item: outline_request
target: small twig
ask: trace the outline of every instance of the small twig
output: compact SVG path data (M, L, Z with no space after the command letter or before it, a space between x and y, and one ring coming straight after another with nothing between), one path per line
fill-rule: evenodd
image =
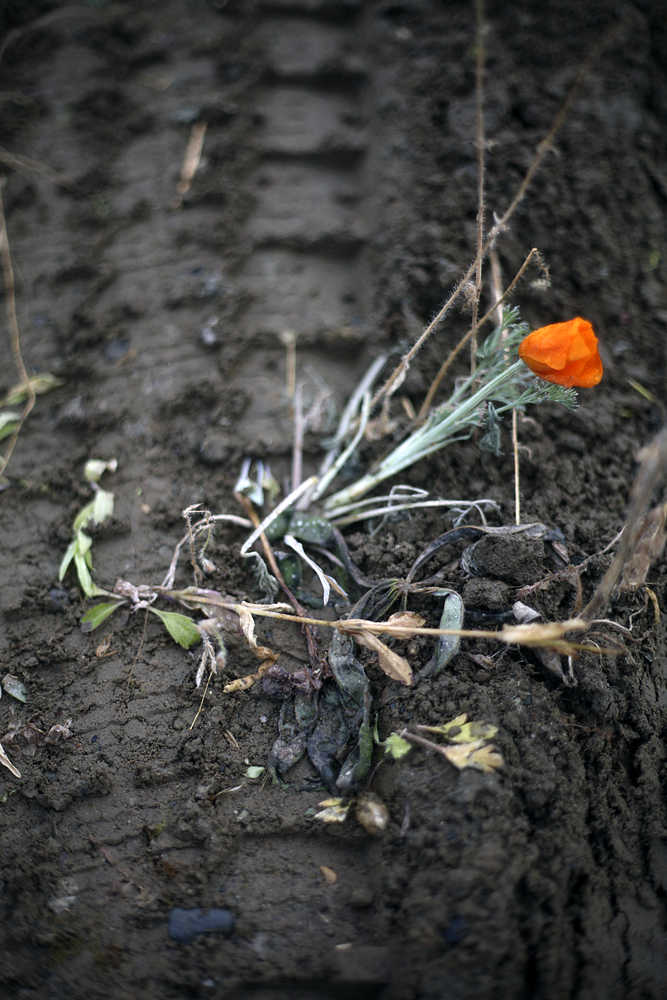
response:
M476 329L478 329L494 315L502 307L502 303L508 298L525 272L533 257L539 257L539 251L534 247L526 257L521 266L503 294L498 298L477 323L476 327L471 327L450 352L445 360L428 390L417 415L417 421L422 422L427 416L432 404L435 395L445 375L460 352L472 337Z
M26 393L26 402L16 428L11 436L5 453L0 458L0 474L5 472L16 445L21 428L35 404L35 392L24 362L21 347L20 331L17 317L15 295L15 282L2 195L2 188L6 180L2 179L0 183L0 251L6 300L6 307L11 349L15 365Z
M287 329L280 334L280 339L286 350L286 391L287 397L290 402L294 399L296 388L296 332Z
M435 742L405 728L398 734L402 739L414 744L422 746L427 749L431 750L443 756L444 752L443 746L440 745Z
M515 524L520 525L521 521L520 498L520 476L519 453L518 430L518 418L516 409L512 409L512 422L511 435L513 454L514 488L515 514Z
M475 331L472 336L470 348L471 360L471 373L475 372L477 349L477 327L479 303L482 286L482 273L483 261L485 202L485 134L484 111L484 80L485 54L484 35L485 31L484 12L484 0L475 0L476 37L475 84L476 106L476 145L478 192L478 206L476 222L477 237L475 283L472 307L472 326Z
M189 727L190 732L193 729L202 711L210 682L214 672L209 671L205 686L203 691L198 709Z

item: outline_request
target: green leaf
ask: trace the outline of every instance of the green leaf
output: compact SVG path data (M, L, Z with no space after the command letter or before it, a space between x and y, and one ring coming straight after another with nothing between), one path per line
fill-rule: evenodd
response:
M111 492L100 489L97 489L93 503L93 520L95 524L100 524L112 515L114 507L114 496Z
M385 747L385 753L390 755L394 759L398 760L407 754L412 748L412 744L393 731L381 745Z
M94 500L88 503L80 510L73 523L73 530L76 535L93 517L94 505Z
M187 649L201 640L201 635L193 619L185 615L174 612L165 612L149 606L149 610L160 618L174 641L184 648Z
M86 596L90 598L96 596L97 589L92 579L85 555L82 555L79 551L75 551L74 556L74 561L76 568L80 586Z
M83 632L90 632L96 629L114 613L116 609L124 603L123 601L113 601L100 603L90 608L81 618L81 624Z
M246 777L252 780L256 780L264 773L265 769L263 766L249 766L245 773Z
M0 413L0 440L13 434L20 424L19 415L13 412L5 411Z
M76 547L76 551L83 556L86 556L90 551L92 544L92 538L87 534L83 530L79 529L74 540L74 543Z
M73 558L77 549L77 544L76 540L71 541L66 551L60 564L58 577L59 581L62 581Z

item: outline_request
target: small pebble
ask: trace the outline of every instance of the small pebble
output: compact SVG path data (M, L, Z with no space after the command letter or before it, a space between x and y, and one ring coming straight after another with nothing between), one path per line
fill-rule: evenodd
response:
M231 934L234 928L235 920L234 914L226 909L216 908L205 910L199 908L187 909L175 907L169 912L168 928L169 936L174 940L184 943L192 941L197 935L205 933L221 933L227 935Z

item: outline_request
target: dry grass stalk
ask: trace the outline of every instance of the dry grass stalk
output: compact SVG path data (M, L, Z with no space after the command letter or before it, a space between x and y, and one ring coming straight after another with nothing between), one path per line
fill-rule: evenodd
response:
M476 222L477 237L476 258L476 266L472 307L472 327L474 331L471 340L471 372L475 371L477 350L477 328L479 303L482 287L485 203L485 140L484 95L485 46L484 41L485 28L484 15L484 0L475 0L476 37L475 84L476 106L476 148L478 191L478 206Z
M15 282L2 195L3 180L0 184L0 253L6 298L6 307L11 349L15 365L26 394L26 402L16 428L10 437L6 451L0 458L0 474L4 473L15 448L21 428L35 404L35 391L24 362L22 353L20 331L17 317L15 295Z
M642 537L646 528L646 516L655 494L663 485L667 479L667 425L639 453L639 468L632 487L630 505L627 519L616 555L591 599L581 613L581 618L587 622L600 618L608 605L613 592L625 569L633 562L642 543Z

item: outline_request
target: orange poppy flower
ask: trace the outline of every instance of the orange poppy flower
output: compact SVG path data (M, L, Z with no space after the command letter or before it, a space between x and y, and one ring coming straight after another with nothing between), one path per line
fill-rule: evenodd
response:
M603 367L598 348L598 341L590 322L578 316L571 320L553 324L534 330L524 338L519 347L519 356L526 365L542 379L566 387L592 387L601 382Z

